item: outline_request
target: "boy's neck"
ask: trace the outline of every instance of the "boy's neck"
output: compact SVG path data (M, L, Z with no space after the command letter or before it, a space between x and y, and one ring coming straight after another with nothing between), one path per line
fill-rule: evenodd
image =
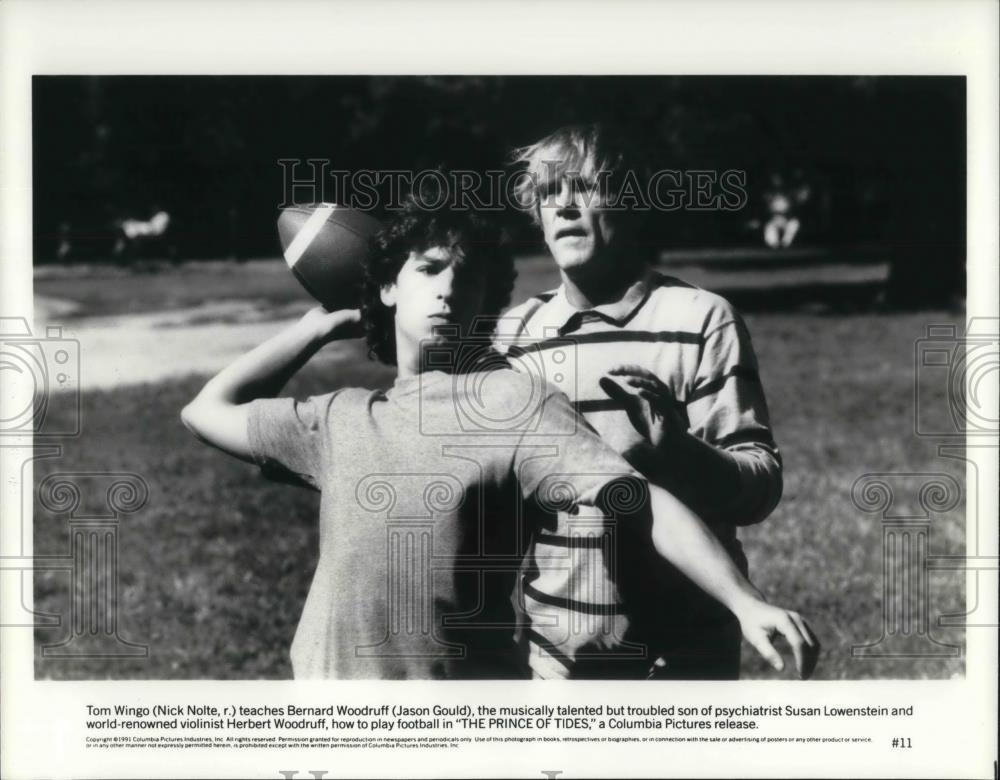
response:
M407 363L399 362L397 365L397 379L402 380L415 376L420 373L419 367L414 367Z
M415 376L423 370L419 345L411 342L400 329L396 322L395 342L396 354L397 378L401 380Z
M434 345L435 355L433 360L429 360L419 347L411 347L404 342L397 341L397 379L404 380L429 371L441 371L445 373L455 373L464 371L475 370L482 365L482 359L487 352L493 354L490 344L477 340L455 342L447 345L441 344ZM443 359L443 350L453 351L453 357L449 360Z

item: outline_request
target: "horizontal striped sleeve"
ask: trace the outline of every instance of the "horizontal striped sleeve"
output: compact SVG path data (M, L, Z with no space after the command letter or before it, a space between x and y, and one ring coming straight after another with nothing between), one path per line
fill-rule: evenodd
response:
M725 512L737 526L756 523L767 517L780 500L782 489L782 464L772 433L768 409L750 336L741 318L727 307L717 312L717 324L707 332L695 380L687 398L687 412L691 433L728 452L739 469L742 486Z
M692 391L686 399L688 404L719 392L730 379L738 379L750 382L760 383L760 378L756 368L736 364L717 377L706 382L697 389Z
M696 372L688 390L686 400L691 431L706 441L717 445L728 437L770 431L770 421L755 354L746 327L735 312L727 311L721 316L722 321L707 334L700 355Z

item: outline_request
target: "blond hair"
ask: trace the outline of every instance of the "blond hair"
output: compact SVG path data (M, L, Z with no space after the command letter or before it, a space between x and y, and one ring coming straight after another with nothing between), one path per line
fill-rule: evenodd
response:
M616 187L630 170L644 188L649 179L649 168L639 144L620 129L599 123L564 126L535 143L512 150L511 164L524 166L514 191L518 206L529 212L535 224L540 224L541 192L545 192L557 181L568 178L577 178L587 182Z

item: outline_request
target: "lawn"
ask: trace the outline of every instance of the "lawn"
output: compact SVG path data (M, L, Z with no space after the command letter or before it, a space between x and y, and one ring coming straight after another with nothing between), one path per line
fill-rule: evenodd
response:
M124 639L149 645L148 659L62 659L43 657L39 648L65 639L69 626L36 629L36 675L53 679L168 678L254 679L290 677L288 650L315 564L317 496L309 492L264 481L255 471L199 444L181 426L177 413L204 383L204 376L181 376L154 384L84 392L82 399L83 436L66 442L63 457L37 463L36 483L52 472L121 471L137 473L149 484L149 502L139 511L122 519L119 536L119 633ZM843 306L842 289L833 305L815 300L765 311L751 305L747 319L759 357L775 430L785 463L785 495L778 509L763 525L742 531L754 580L774 601L792 604L810 619L824 646L817 678L919 677L944 678L963 673L964 659L923 657L880 660L852 658L850 647L875 641L882 633L882 528L879 514L865 514L851 502L851 486L863 474L882 472L944 472L964 483L964 465L937 455L934 443L913 435L914 343L929 325L962 321L960 312L883 313ZM273 264L173 269L112 285L87 278L39 280L38 292L79 301L91 313L198 305L207 295L285 303L302 297ZM287 392L298 396L343 385L385 386L392 373L366 360L362 344L354 343L345 355L314 361L292 382ZM35 504L34 554L59 556L68 550L68 519ZM931 618L965 609L964 574L932 573L929 581ZM68 615L69 574L62 571L37 571L34 580L36 610ZM965 540L963 503L931 521L932 554L962 554ZM517 296L551 284L550 267L538 260L522 262ZM743 675L759 679L774 675L746 650ZM928 401L945 406L945 387L921 376ZM964 646L964 632L931 627L935 638ZM910 490L896 493L897 508L914 509L919 481ZM761 274L781 271L753 271L747 288L771 289ZM51 415L69 414L55 403Z
M108 265L58 266L40 266L35 275L35 295L75 303L68 313L75 317L118 315L196 307L208 301L252 300L264 305L275 306L304 299L302 289L283 263L268 259L239 263L220 261L175 264L150 262L131 268Z

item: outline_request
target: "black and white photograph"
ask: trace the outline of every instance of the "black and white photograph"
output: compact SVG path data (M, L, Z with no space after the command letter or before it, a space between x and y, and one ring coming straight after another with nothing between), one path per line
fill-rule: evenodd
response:
M925 320L962 331L964 283L964 83L959 77L349 77L347 78L38 77L34 84L36 324L61 325L80 355L42 421L52 432L81 428L60 458L36 461L35 555L58 556L87 499L103 500L115 477L85 485L61 473L120 472L127 497L145 500L115 525L72 537L87 565L93 538L113 540L115 580L80 580L75 592L64 569L35 571L35 608L46 615L81 610L79 622L36 628L36 675L46 678L538 678L737 679L791 675L827 678L947 678L962 674L962 632L930 630L929 616L963 612L964 577L943 572L882 599L885 576L905 579L926 561L902 557L886 572L882 491L914 490L893 500L927 513L925 524L898 532L934 542L921 555L958 556L964 551L964 461L942 460L913 424L915 411L946 424L948 366L914 365L911 349ZM100 598L117 605L113 625L85 625ZM918 475L897 485L883 474L903 466Z
M472 742L516 738L530 754L560 756L529 776L579 776L568 741L737 742L791 741L793 720L801 741L867 741L849 761L871 756L875 723L882 774L914 734L933 735L928 705L882 694L932 682L959 692L982 679L984 637L996 636L996 518L984 512L995 501L1000 318L981 305L996 268L980 265L983 204L975 199L978 83L961 71L766 69L649 69L525 68L512 60L508 71L423 67L284 70L40 68L16 83L31 107L17 134L30 155L30 186L18 205L31 305L3 306L0 354L3 397L5 642L16 632L25 685L80 698L59 738L92 761L104 756L180 759L164 740L187 740L223 773L235 738L261 777L295 776L280 749L321 731L328 755L401 751L397 776L423 776L445 749L445 775L476 767ZM969 754L996 754L989 730L969 734ZM731 772L772 773L792 748L773 744L773 763ZM662 765L617 763L624 774L661 777ZM256 694L263 681L313 698ZM201 699L195 682L240 693ZM474 771L525 774L523 762ZM542 753L549 726L561 752ZM517 706L488 706L496 690ZM418 705L395 710L393 691Z

